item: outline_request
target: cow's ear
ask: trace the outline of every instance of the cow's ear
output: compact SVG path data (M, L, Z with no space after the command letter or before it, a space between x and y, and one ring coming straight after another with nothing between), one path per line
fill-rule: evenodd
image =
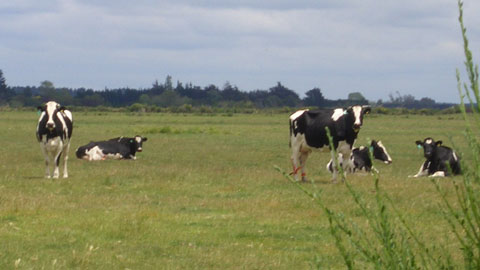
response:
M142 141L147 141L147 137L142 137Z
M373 146L377 145L377 142L374 140L371 141L371 146Z
M131 139L130 138L129 143L133 143L134 141L135 140Z
M417 146L422 146L423 144L423 142L419 140L417 140L416 143Z
M367 105L363 105L365 106L362 106L362 110L364 114L369 114L371 111L371 107Z
M38 106L37 109L39 112L43 112L44 110L44 106Z
M67 110L65 106L62 106L58 109L63 112L65 110Z
M441 146L443 142L441 140L439 141L438 141L434 144L437 146Z

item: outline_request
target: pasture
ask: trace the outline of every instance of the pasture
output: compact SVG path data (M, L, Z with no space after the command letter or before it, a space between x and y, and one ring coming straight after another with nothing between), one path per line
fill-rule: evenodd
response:
M291 172L288 123L288 114L197 115L78 112L73 111L74 127L69 158L69 179L44 179L44 162L35 134L38 115L34 112L0 112L0 128L3 142L0 158L0 269L230 269L307 269L320 265L328 269L344 269L343 262L330 235L328 221L321 208L274 169L274 164ZM440 199L433 185L428 178L414 179L406 176L416 174L423 160L423 151L416 148L415 141L430 136L451 147L450 135L461 153L467 151L462 132L464 125L460 115L422 116L386 116L371 114L366 117L356 145L367 145L367 139L382 140L393 159L392 165L373 162L380 172L380 185L392 198L407 220L425 241L454 255L460 252L438 207ZM325 168L330 156L327 152L313 152L307 163L308 178L315 183L301 184L311 190L321 189L322 201L333 209L342 212L361 226L366 225L343 183L330 183L330 175ZM90 141L137 134L147 137L142 154L138 152L136 161L115 161L89 162L77 159L74 154L77 147ZM373 190L372 177L365 175L348 175L347 180L368 200ZM446 191L454 195L451 178L439 179Z

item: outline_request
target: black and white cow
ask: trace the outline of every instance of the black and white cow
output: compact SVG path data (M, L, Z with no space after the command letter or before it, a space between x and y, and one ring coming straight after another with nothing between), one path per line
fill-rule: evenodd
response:
M38 141L45 159L46 167L45 177L50 178L59 178L59 167L60 159L63 153L64 164L63 175L64 179L68 177L67 163L68 157L68 153L70 146L70 139L72 135L73 127L73 122L72 113L64 107L53 101L49 101L43 106L39 106L38 109L41 113L37 126L36 135ZM54 161L54 166L53 175L51 174L50 165Z
M312 149L319 149L325 146L329 147L329 141L327 136L326 127L328 127L333 140L333 145L338 154L338 158L345 172L351 162L343 162L343 160L349 161L352 147L363 123L363 116L371 111L369 106L354 105L346 109L340 108L334 109L312 110L300 110L289 116L290 128L290 144L292 151L293 174L295 175L295 179L298 180L297 172L301 170L302 181L306 181L305 163ZM336 180L337 174L337 170L333 169L333 180ZM334 157L334 151L331 151L332 161Z
M147 138L138 135L132 138L122 137L114 138L106 141L92 142L86 145L80 147L76 150L76 154L77 158L86 160L91 161L110 159L136 159L135 152L142 152L143 148L142 149L143 142L147 141Z
M455 175L461 173L460 160L455 151L448 147L442 145L442 141L436 141L429 137L421 141L416 141L417 147L424 149L424 157L426 158L425 162L421 166L419 172L415 175L409 177L419 177L423 176L438 177L442 177L447 176L451 172Z
M358 148L353 148L350 159L351 163L351 166L348 171L352 174L358 170L364 170L369 173L372 170L378 172L374 166L373 168L373 164L369 154L371 150L373 158L381 161L387 164L391 164L392 160L385 147L381 141L372 140L369 147L362 146ZM327 169L331 172L333 172L333 161L331 160L327 165Z

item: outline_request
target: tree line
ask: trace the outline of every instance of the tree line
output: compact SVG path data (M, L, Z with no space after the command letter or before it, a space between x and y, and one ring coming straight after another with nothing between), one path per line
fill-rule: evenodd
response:
M413 96L405 96L391 97L389 101L384 102L380 100L375 103L367 100L360 92L350 93L346 99L331 100L324 97L320 88L314 88L306 92L302 99L295 91L286 87L279 82L267 90L243 91L227 82L220 88L212 84L205 87L196 86L191 83L184 84L178 81L174 86L171 76L167 76L164 83L154 82L151 88L145 89L137 89L127 88L96 90L81 88L74 89L70 88L56 88L52 82L48 80L41 82L39 86L8 86L1 70L0 71L0 106L23 107L35 107L49 100L54 100L66 106L78 106L95 107L99 106L114 107L125 107L135 105L155 106L161 108L185 106L198 106L252 108L307 107L344 107L356 104L374 104L386 107L424 108L444 109L453 106L454 104L437 103L428 97L417 101Z

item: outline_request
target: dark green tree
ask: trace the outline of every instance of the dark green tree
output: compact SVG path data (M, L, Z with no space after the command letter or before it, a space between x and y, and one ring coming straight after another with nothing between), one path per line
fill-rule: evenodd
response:
M8 88L6 83L6 79L5 79L2 71L0 68L0 104L2 104L7 103L7 102L11 95L11 93Z
M173 91L173 89L172 76L168 75L167 76L165 80L164 86L165 90L172 91Z
M279 106L283 106L294 107L299 105L300 103L300 99L298 95L298 94L282 85L280 82L277 82L277 86L273 87L269 89L269 95L278 97L278 99L273 98L270 98L271 101L275 100L275 102L271 102L271 104L275 104L274 103L279 101L281 103L277 105Z
M348 100L351 101L358 102L362 102L366 100L364 96L359 92L353 92L348 94Z
M51 81L45 80L40 83L39 90L40 95L43 102L54 101L55 101L57 96L56 93L54 85Z
M229 82L226 82L221 93L221 94L223 101L244 101L247 99L247 95L239 90L236 86L232 86Z
M305 106L314 106L321 107L325 105L325 99L322 93L321 94L321 89L317 88L315 88L310 90L305 93L306 96L303 100Z

